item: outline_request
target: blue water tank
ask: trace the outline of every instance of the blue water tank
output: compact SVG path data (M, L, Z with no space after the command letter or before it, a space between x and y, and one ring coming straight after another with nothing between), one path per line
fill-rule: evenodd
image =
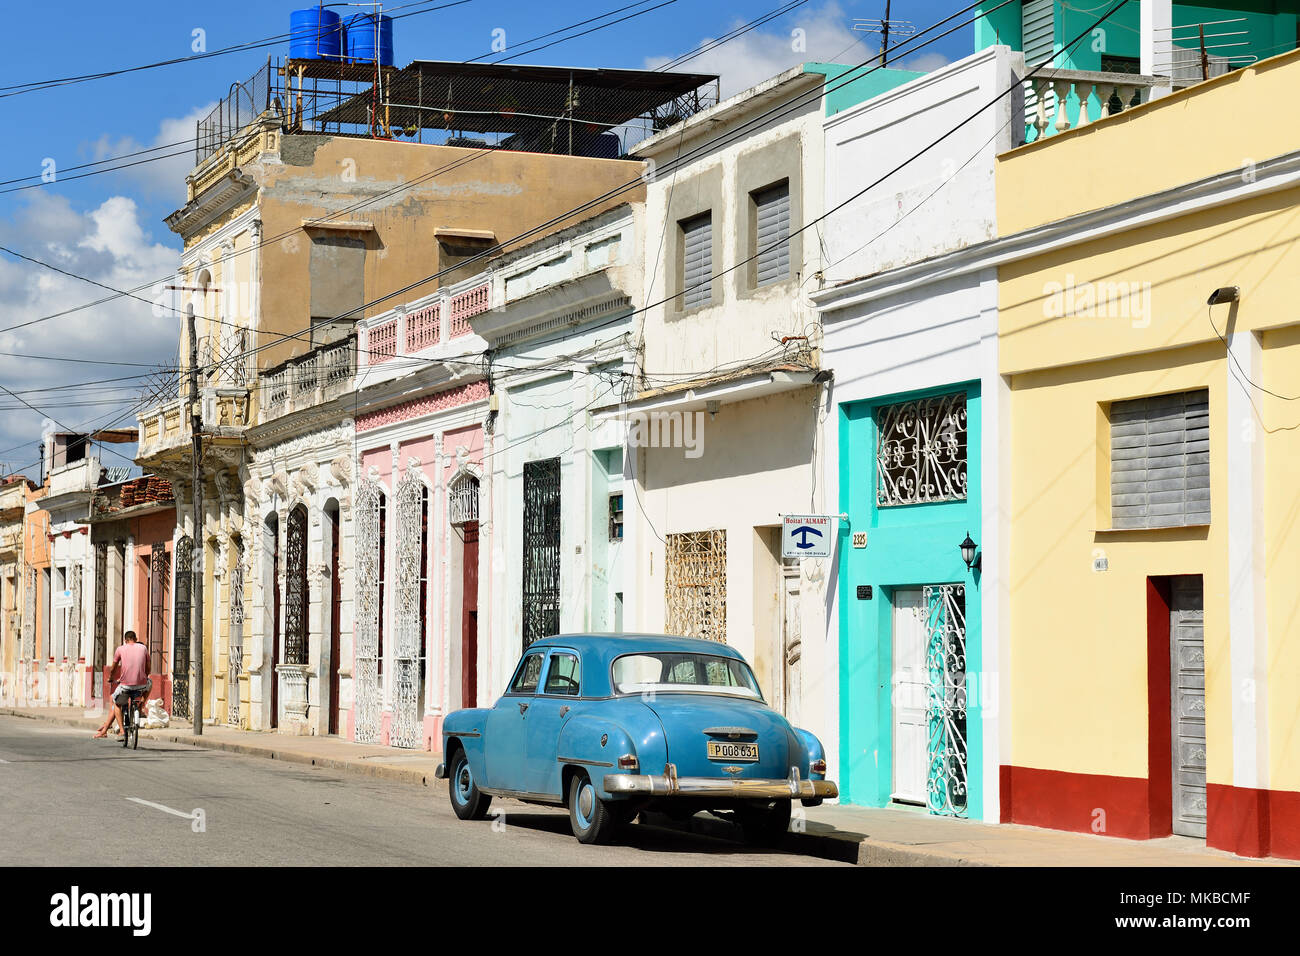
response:
M346 30L347 56L351 62L364 62L373 63L377 58L380 66L390 66L394 64L392 19L388 16L372 13L355 14L347 21Z
M319 6L293 11L290 18L290 48L289 55L291 59L325 59L340 61L344 55L343 29L341 17L335 12Z

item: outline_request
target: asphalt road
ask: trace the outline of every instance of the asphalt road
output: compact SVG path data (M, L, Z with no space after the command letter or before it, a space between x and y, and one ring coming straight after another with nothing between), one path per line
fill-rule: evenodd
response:
M281 865L583 865L830 866L831 861L794 853L751 849L736 841L640 824L628 828L617 845L585 848L572 837L565 812L504 801L504 817L482 822L461 822L451 812L444 787L433 790L259 758L141 739L138 751L127 751L112 739L95 740L85 731L22 718L0 717L0 866L137 864L143 866L208 865L268 866Z

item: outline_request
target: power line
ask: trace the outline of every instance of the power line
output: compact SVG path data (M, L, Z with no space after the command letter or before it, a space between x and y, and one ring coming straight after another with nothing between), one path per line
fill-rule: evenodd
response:
M193 54L130 67L12 85L0 88L0 98L8 97L53 88L207 59L232 53L249 51L279 44L292 36L291 32L252 41L248 41L217 50ZM473 0L454 0L437 6L392 16L394 20L436 11L465 4ZM392 9L396 10L420 4L409 3Z

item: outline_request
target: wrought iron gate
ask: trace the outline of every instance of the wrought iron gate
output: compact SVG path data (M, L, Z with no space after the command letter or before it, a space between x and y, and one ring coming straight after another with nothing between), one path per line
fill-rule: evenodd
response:
M935 814L965 816L967 809L967 738L965 589L963 584L927 585L923 590L927 616L927 665L929 688L927 715L929 740L928 745L929 767L927 785L929 810Z
M92 661L92 696L103 699L103 682L106 663L107 631L107 580L108 542L98 542L95 546L95 568L94 572L95 606Z
M397 485L394 493L397 540L397 572L396 581L393 722L390 742L395 747L416 748L422 744L422 726L419 697L420 679L421 580L424 507L426 499L425 487L414 470L408 467L404 477Z
M163 541L159 541L152 546L150 558L150 608L148 640L150 659L150 673L155 674L163 674L163 652L166 636L166 600L170 585L170 556Z
M70 577L71 601L65 645L65 656L74 663L83 656L80 644L82 620L82 563L75 563L70 567Z
M178 718L191 718L189 694L190 676L193 572L193 539L186 535L177 541L175 547L175 620L173 633L172 678L172 716Z
M357 742L373 742L378 739L381 707L378 673L379 614L380 610L379 579L379 555L380 547L379 514L382 492L378 484L368 479L362 479L357 486L355 505L356 515L356 538L355 697L354 735Z
M536 640L559 633L561 488L560 458L525 463L523 474L523 574L522 603L523 645L526 649Z
M23 658L30 662L35 659L35 639L36 597L38 570L34 567L29 569L26 582L23 615Z
M306 507L300 504L290 512L286 526L285 641L284 663L290 665L305 665L307 661L307 606L308 602L307 541L308 516Z
M233 726L240 726L240 675L242 671L243 632L244 616L244 547L236 538L232 543L232 562L230 582L230 633L228 654L227 705L227 723Z

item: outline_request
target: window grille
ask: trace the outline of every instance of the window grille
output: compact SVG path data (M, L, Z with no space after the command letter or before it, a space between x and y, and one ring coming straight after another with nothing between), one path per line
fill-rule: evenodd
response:
M962 500L967 498L967 400L964 392L884 406L877 410L877 505L881 507Z
M665 594L667 614L666 627L669 633L726 642L726 530L709 531L669 534L666 538L666 573Z

